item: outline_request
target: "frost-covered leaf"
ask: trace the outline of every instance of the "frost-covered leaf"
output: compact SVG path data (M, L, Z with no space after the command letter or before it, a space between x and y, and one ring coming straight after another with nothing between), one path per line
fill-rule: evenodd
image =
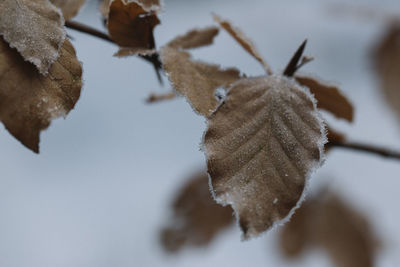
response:
M308 87L317 100L317 104L318 108L326 110L330 112L336 116L336 117L345 119L352 123L354 114L353 106L349 100L343 95L337 87L326 85L314 78L303 76L295 76L296 80L302 85Z
M58 9L47 0L2 0L0 3L0 34L9 45L17 50L23 57L27 61L31 62L37 67L41 74L47 74L50 67L56 60L59 55L59 49L63 44L65 39L66 33L63 27L64 21L61 14Z
M60 50L60 56L57 60L50 68L47 76L41 75L31 63L24 61L15 49L11 49L7 43L0 38L0 119L3 123L8 131L24 145L35 152L39 152L39 138L40 132L48 127L52 119L65 115L72 109L79 98L82 84L81 79L82 72L81 65L76 57L74 48L70 42L66 40Z
M383 91L387 101L396 113L400 121L400 21L393 23L388 31L379 45L375 55L375 58L377 70L380 77L381 87Z
M160 23L160 22L157 16L154 12L150 12L146 10L136 1L114 0L110 6L107 23L108 30L113 41L117 43L121 48L122 50L115 55L119 56L123 56L141 54L147 54L152 53L155 46L153 31L154 27Z
M145 11L149 12L153 11L154 12L159 12L161 8L161 5L160 0L126 0L126 2L134 2L139 4Z
M219 30L218 28L214 27L206 27L208 28L198 29L194 29L190 31L183 35L178 36L168 43L167 46L178 49L188 49L195 48L212 44L214 37L218 34Z
M125 4L134 3L140 6L144 11L149 12L153 12L157 13L162 10L161 9L161 5L159 0L123 0L124 5ZM108 17L110 6L112 0L100 0L99 10L103 17L106 18Z
M227 88L234 82L241 78L240 72L236 68L221 69L218 65L214 65L192 60L189 53L166 46L161 49L161 60L163 63L165 73L168 75L171 82L176 91L186 97L194 109L199 113L207 117L216 108L219 103L214 95L216 89L222 87Z
M270 74L272 73L271 69L262 57L251 40L247 38L243 32L238 28L233 26L229 21L221 19L221 18L214 14L213 16L215 21L233 37L245 50L259 62L260 62L266 71Z
M209 190L207 174L205 172L194 175L181 190L178 195L173 204L173 218L167 227L162 230L160 234L162 244L165 250L172 252L176 252L186 246L207 246L217 234L222 230L231 225L234 220L232 208L227 207L223 207L219 205L213 200Z
M58 7L62 10L63 16L65 20L68 20L76 16L80 9L86 1L87 0L50 0L54 5Z
M267 76L261 77L242 79L234 84L230 89L225 100L209 118L204 142L207 158L208 172L211 178L213 192L217 201L224 205L232 205L245 238L249 238L267 230L276 223L288 217L301 200L304 193L304 188L312 170L321 165L324 142L326 142L325 130L313 97L306 88L301 86L291 79L281 76Z
M337 196L329 192L325 192L307 201L297 210L290 221L283 228L280 234L280 246L284 254L288 257L293 257L298 256L308 248L321 248L325 250L338 267L372 267L379 243L369 223L365 217L351 207Z

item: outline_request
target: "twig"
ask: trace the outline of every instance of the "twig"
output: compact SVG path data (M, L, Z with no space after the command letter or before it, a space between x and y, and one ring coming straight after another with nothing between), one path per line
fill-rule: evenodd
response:
M343 142L329 142L326 146L333 148L341 148L359 151L371 153L379 155L384 157L396 159L400 160L400 152L393 151L388 149L377 147L366 144L357 143Z
M66 21L65 24L65 26L71 29L73 29L77 31L91 35L104 40L112 43L115 44L115 43L107 34L100 31L96 29L78 22L72 21Z
M110 37L109 35L89 26L78 22L72 21L65 21L65 26L71 29L96 37L111 43L116 44ZM157 77L160 83L162 83L161 77L159 72L162 66L162 64L159 58L159 55L155 53L156 54L142 56L144 55L140 55L138 56L153 64L154 67L157 75Z
M146 100L147 103L153 103L162 101L167 100L174 99L176 96L175 92L167 92L169 93L160 94L156 94L152 93Z

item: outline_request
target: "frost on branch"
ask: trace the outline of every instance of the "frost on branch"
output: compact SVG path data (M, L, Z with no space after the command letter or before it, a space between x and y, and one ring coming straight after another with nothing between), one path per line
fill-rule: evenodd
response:
M14 49L11 49L6 42L0 39L0 119L3 123L8 131L23 144L34 152L39 153L39 138L40 132L48 127L52 119L66 115L72 109L79 98L82 85L81 77L82 73L81 65L77 59L74 48L70 42L66 40L60 50L60 55L56 62L51 66L46 76L41 75L31 63L24 61L20 54Z
M153 30L160 22L155 12L153 12L151 8L147 8L151 1L135 1L115 0L110 3L107 25L108 30L113 41L117 43L120 47L120 50L114 56L127 56L140 54L143 55L154 53L155 43L153 34Z
M375 56L376 67L380 78L381 88L385 96L387 101L396 113L400 121L400 20L392 24L381 42L378 47Z
M285 256L289 258L294 258L304 253L307 248L321 248L326 251L336 266L347 267L373 267L379 242L368 221L365 217L345 202L338 196L330 192L326 192L305 202L295 213L292 218L282 229L280 233L280 247Z
M208 183L208 177L206 173L202 172L193 176L181 190L172 205L173 211L173 218L167 227L160 232L161 243L166 251L172 252L176 252L186 246L204 246L210 243L219 232L232 224L234 220L232 208L227 207L223 207L215 202L210 195Z
M216 200L223 205L231 205L234 209L245 238L249 238L265 231L281 220L287 217L294 209L302 198L307 180L312 170L319 166L322 160L323 146L326 141L325 130L314 99L307 88L300 86L294 81L283 76L267 76L254 78L243 79L234 84L228 93L225 102L210 116L204 142L207 158L208 171L211 177L212 187Z
M59 56L59 50L63 44L65 39L66 33L63 27L64 21L58 9L47 0L4 0L0 2L0 34L4 39L12 48L16 48L26 61L33 63L43 75L47 74L50 67L56 60Z
M86 1L87 0L50 0L54 5L61 9L63 16L65 20L68 20L76 16L79 11L83 5Z

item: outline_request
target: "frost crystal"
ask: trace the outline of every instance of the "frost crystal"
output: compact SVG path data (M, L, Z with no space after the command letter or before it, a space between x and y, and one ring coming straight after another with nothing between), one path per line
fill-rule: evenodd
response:
M9 43L10 47L15 48L23 57L27 61L31 62L37 67L41 74L46 75L50 67L56 60L59 56L59 49L63 44L65 39L66 33L63 27L64 21L60 11L47 0L4 0L0 2L0 35Z

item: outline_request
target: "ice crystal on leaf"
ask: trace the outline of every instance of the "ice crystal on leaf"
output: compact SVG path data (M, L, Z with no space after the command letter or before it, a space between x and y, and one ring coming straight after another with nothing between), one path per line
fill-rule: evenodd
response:
M59 55L59 50L64 42L66 34L64 27L63 29L64 21L62 15L56 7L51 4L48 0L4 0L0 2L0 34L4 39L12 48L16 48L18 52L22 55L25 60L31 62L37 67L41 74L47 74L50 67L57 59Z

